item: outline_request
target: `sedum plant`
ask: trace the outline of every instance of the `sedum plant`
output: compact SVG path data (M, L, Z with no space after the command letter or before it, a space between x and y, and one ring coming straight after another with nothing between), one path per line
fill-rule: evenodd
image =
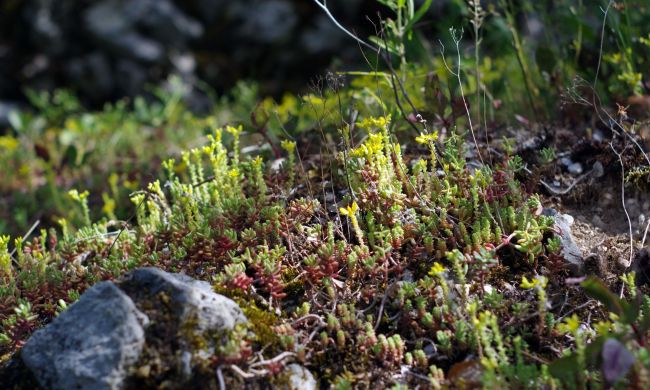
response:
M15 257L9 252L10 239L3 237L0 248L2 271L0 309L3 317L0 348L4 357L19 349L31 332L57 315L93 283L106 278L114 278L135 267L150 265L212 281L215 290L236 300L251 321L227 336L224 344L199 369L214 373L215 365L237 366L221 372L228 384L241 387L252 376L261 381L279 381L280 366L297 360L313 371L324 385L386 387L393 384L442 388L471 381L466 370L475 370L474 377L494 386L557 386L567 379L555 369L554 356L539 346L550 343L566 350L567 358L579 367L578 384L603 383L590 358L595 335L574 326L587 320L560 312L554 304L559 292L547 267L557 260L559 245L552 220L539 215L540 199L524 191L516 176L517 162L507 160L495 166L470 167L460 135L418 135L418 140L395 136L397 125L390 116L357 117L356 134L341 132L348 149L323 156L332 170L323 175L288 175L285 169L272 170L261 153L253 156L237 149L245 127L214 128L205 145L191 149L161 163L166 175L130 195L135 213L129 224L104 219L75 226L63 221L61 239L53 229L31 239L15 241ZM635 359L625 372L605 379L628 380L624 375L643 375L646 359L640 349L648 333L637 321L645 321L646 308L612 300L613 316L589 322L619 342ZM92 215L86 192L71 192L85 215ZM338 206L326 207L330 195L312 192L328 181ZM280 365L261 368L254 355L261 354ZM282 147L289 155L296 153L301 143L287 140ZM299 160L288 158L287 166L298 170ZM587 293L599 296L605 294L587 284ZM51 293L44 302L38 295L45 287ZM576 300L583 294L578 288L569 292ZM623 351L621 346L610 341L607 348ZM632 279L625 277L629 290L635 290ZM531 292L537 302L531 305Z

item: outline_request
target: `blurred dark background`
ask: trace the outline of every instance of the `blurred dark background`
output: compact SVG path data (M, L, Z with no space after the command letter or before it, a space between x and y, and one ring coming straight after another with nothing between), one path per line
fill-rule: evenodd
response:
M170 74L178 74L193 85L220 93L226 91L242 78L259 81L261 93L274 95L283 91L304 89L311 78L338 63L363 64L358 46L334 26L324 13L310 0L58 0L0 0L0 119L15 106L25 103L25 89L48 90L62 87L72 89L88 107L100 107L104 102L143 93L149 85L158 83ZM373 0L329 0L328 5L339 20L362 36L368 36L373 25L365 19L365 15L377 15L377 2ZM200 108L200 98L194 104Z
M70 89L88 109L99 109L108 101L145 94L174 73L194 88L186 98L190 108L198 112L207 112L213 102L208 95L228 92L239 80L254 80L261 95L279 96L284 92L298 92L308 90L311 81L331 70L368 69L358 44L344 34L312 0L0 0L0 130L8 126L8 113L27 104L26 90ZM338 21L361 37L376 35L375 25L379 25L379 14L386 18L391 13L376 0L328 0L327 5ZM449 26L460 26L468 20L464 0L435 0L427 15L417 27L426 37L425 44L437 45L438 38L447 39ZM497 29L488 25L483 45L489 51L503 51L509 39L505 28ZM539 23L534 13L527 16L525 34L534 35ZM471 48L471 40L464 45Z

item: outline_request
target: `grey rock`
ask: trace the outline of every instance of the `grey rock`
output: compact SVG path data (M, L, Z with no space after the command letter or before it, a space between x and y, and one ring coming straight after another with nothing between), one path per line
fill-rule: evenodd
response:
M335 56L345 62L362 60L358 47L351 38L342 33L313 2L297 0L257 0L239 1L217 0L101 0L87 1L21 0L18 7L9 7L11 15L2 15L7 31L15 31L16 39L0 43L0 100L23 100L19 91L25 88L51 90L62 87L74 89L84 103L93 108L121 97L139 95L147 90L146 85L159 85L172 74L177 73L193 81L199 79L219 91L229 90L236 80L253 77L261 82L261 88L271 94L305 85L313 74L323 72ZM369 32L367 24L356 16L374 0L328 0L328 5L343 25L364 36ZM184 100L192 111L204 112L206 99L199 97L203 92L192 82L193 90ZM313 71L306 72L302 63L310 63ZM133 62L139 67L124 66ZM134 78L127 71L135 71ZM274 56L280 50L283 56Z
M23 66L22 71L22 75L27 78L32 78L40 74L45 73L50 66L51 62L49 58L45 55L41 54L37 54L27 63Z
M175 53L170 56L170 60L180 74L189 76L193 75L196 69L196 60L191 54L187 53Z
M143 326L147 326L148 318L136 308L132 300L111 282L107 281L99 283L87 290L76 303L60 315L49 325L33 334L26 344L21 353L22 360L33 373L42 387L49 389L121 389L129 367L136 362L143 348L145 337Z
M604 174L604 169L603 165L600 161L596 161L593 165L591 175L595 178L599 178L603 176Z
M200 333L208 330L233 329L236 324L247 322L246 318L237 304L230 299L215 293L209 283L196 280L186 275L169 273L154 267L136 269L126 276L121 285L126 283L130 285L129 289L136 289L150 297L155 297L159 292L164 292L169 295L170 303L175 309L181 323L190 320L195 320L196 331Z
M119 283L107 281L99 283L87 290L78 301L46 327L34 333L22 350L21 358L43 388L50 389L122 389L140 358L146 345L156 345L161 341L149 340L145 343L146 337L158 337L154 331L151 335L145 332L149 325L170 327L171 332L177 329L189 330L192 337L203 335L207 332L231 329L237 324L248 320L234 301L213 292L209 283L193 279L185 275L168 273L156 268L143 268L132 271ZM190 340L185 340L184 333L180 333L179 351L165 357L178 364L181 373L186 379L191 376L194 358L208 358L216 345L209 345L197 351ZM162 302L171 309L171 316L159 317L161 292L165 297ZM206 337L216 343L218 339ZM150 315L144 314L139 308Z
M543 215L550 216L554 218L556 228L562 243L562 249L561 254L568 263L569 267L574 274L581 274L584 269L584 262L582 252L575 241L571 233L571 226L575 219L570 215L566 214L562 214L551 208L545 208L542 212Z
M0 100L20 99L19 92L24 87L49 90L62 87L71 88L78 92L82 101L96 107L120 97L138 95L146 91L145 85L160 85L169 75L177 72L184 76L201 79L218 90L230 89L236 80L253 77L262 82L264 90L275 93L307 84L307 79L324 70L335 56L345 61L364 61L355 42L339 30L318 6L309 1L295 0L255 0L239 1L217 0L100 0L90 1L20 0L17 7L9 7L11 15L1 15L7 31L15 31L16 39L0 43ZM358 15L374 0L328 0L328 6L344 25L363 36L369 32L366 20L359 20ZM123 79L126 68L136 71L136 83L131 86ZM204 99L188 100L191 109L203 108ZM432 18L441 5L434 4L429 13ZM139 68L124 65L124 61L138 64ZM310 72L305 71L302 63L310 63Z
M314 390L317 388L317 384L316 380L311 372L304 367L298 364L290 364L286 367L285 372L289 375L288 382L288 389L295 390Z
M553 217L558 214L558 211L556 209L552 208L543 208L541 215Z

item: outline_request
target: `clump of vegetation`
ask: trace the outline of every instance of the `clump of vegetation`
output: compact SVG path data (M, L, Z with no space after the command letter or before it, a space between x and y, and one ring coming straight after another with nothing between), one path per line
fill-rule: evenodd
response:
M533 65L516 23L521 11L508 0L486 10L475 0L464 5L472 24L476 49L469 58L461 57L459 32L452 33L455 53L418 66L407 60L419 35L413 26L423 18L431 0L416 8L413 1L382 1L397 17L381 24L387 33L363 45L380 48L383 70L354 73L348 87L338 75L330 75L309 95L253 103L244 97L225 120L214 115L202 119L183 112L176 98L162 97L163 104L151 112L143 102L126 107L91 115L75 112L76 104L58 104L41 115L64 124L66 130L49 135L60 140L74 125L84 131L118 122L134 131L155 122L165 136L178 129L205 136L203 144L184 145L176 158L162 158L160 176L139 189L108 179L114 192L104 195L104 215L98 218L92 185L64 189L73 213L59 220L59 229L43 229L34 239L0 238L0 357L10 359L34 330L46 324L96 281L117 278L137 266L155 266L213 282L215 290L236 300L251 321L227 335L213 355L196 365L234 387L255 381L281 381L283 366L297 361L312 371L324 386L351 388L482 386L528 388L648 387L650 377L647 343L650 330L650 300L631 271L608 285L594 278L570 278L556 221L543 213L543 199L526 178L549 171L557 152L549 146L534 156L540 164L529 168L508 140L492 146L491 124L520 110L541 117L556 101L542 102L540 89L553 90L552 72L566 65L567 56L553 70ZM481 57L482 31L492 24L507 28L514 50L508 57ZM67 146L62 155L71 152L83 167L99 166L107 152L84 154ZM611 130L612 142L634 136L620 119L600 125ZM572 57L577 68L584 54L587 29L581 25ZM115 210L121 204L128 191L134 217L120 222ZM623 77L628 93L640 93L634 65L626 65L632 76ZM509 113L499 112L500 94L511 97ZM511 85L502 76L515 64L520 71ZM54 194L63 193L55 179L48 182ZM241 125L215 125L246 116ZM160 149L145 158L164 157ZM612 286L625 286L618 294L610 292Z
M179 161L165 160L166 185L157 180L131 198L138 206L137 223L122 231L98 222L59 237L53 230L26 244L17 239L15 262L10 257L7 237L2 240L2 277L3 349L6 354L19 347L33 330L70 304L87 286L101 279L117 277L133 267L152 265L213 281L225 293L247 306L270 312L266 317L273 332L257 331L257 338L243 344L237 337L212 359L234 383L277 374L278 369L270 366L247 373L251 353L239 348L285 356L278 364L296 360L311 368L324 383L386 385L391 383L426 384L443 387L452 380L445 373L464 376L462 366L473 360L483 379L497 384L560 383L547 363L557 358L553 349L570 351L573 344L577 349L575 375L584 381L598 380L598 370L588 372L587 341L612 330L622 341L615 347L633 356L629 370L645 376L642 347L648 329L645 323L629 334L627 328L647 315L643 305L633 317L621 317L629 305L613 300L611 322L598 324L599 333L591 333L597 323L582 322L575 314L561 321L562 313L548 306L563 287L556 272L543 274L549 259L559 249L552 237L553 219L539 215L540 199L524 191L515 176L517 165L512 158L495 167L469 168L461 136L455 134L441 141L437 133L420 134L416 140L425 147L407 154L393 136L390 117L367 117L354 122L361 139L354 147L327 157L337 195L310 192L323 186L323 179L311 174L290 175L286 168L270 173L261 157L243 158L237 149L229 153L224 144L226 136L235 146L243 128L216 129L208 145L185 152ZM291 177L296 181L291 194L283 183ZM339 199L334 208L326 205L332 196ZM579 288L570 288L571 295L579 296Z

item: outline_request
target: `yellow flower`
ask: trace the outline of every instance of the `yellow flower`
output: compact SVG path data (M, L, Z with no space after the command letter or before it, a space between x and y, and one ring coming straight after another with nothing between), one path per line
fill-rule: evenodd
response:
M306 103L315 105L316 106L320 105L321 106L325 104L325 100L315 95L310 94L303 97L303 101Z
M521 285L519 286L525 289L532 289L537 287L544 288L546 287L548 280L546 277L542 276L538 276L531 281L530 281L524 276L523 275Z
M522 281L519 287L521 287L525 289L532 289L534 286L535 288L535 280L534 278L532 282L528 280L524 275L522 278Z
M261 168L263 163L263 160L261 156L256 156L256 157L252 162L253 167L257 169Z
M287 140L285 140L281 142L281 146L287 153L292 154L295 150L296 146L296 142Z
M213 152L215 148L215 146L216 145L212 144L208 146L204 146L202 149L203 153L208 156L212 155Z
M595 329L597 334L603 336L607 335L612 327L612 323L608 321L599 321L594 325L594 329Z
M382 152L384 147L384 135L379 133L375 134L371 133L366 141L361 145L350 152L351 156L356 157L362 157L369 158L378 154Z
M223 129L221 128L217 128L214 135L209 135L208 137L211 142L220 144L222 140L223 133Z
M89 196L89 192L87 191L80 193L75 189L68 191L68 194L72 199L77 201L81 201L85 199Z
M339 209L340 213L343 215L347 216L351 216L355 215L358 210L358 204L355 202L352 203L352 204L344 208L343 207Z
M581 323L579 318L578 317L575 313L570 317L565 318L564 322L558 325L558 330L565 333L575 333L579 328Z
M438 262L435 262L431 268L429 272L429 276L435 277L445 272L445 268Z
M104 203L102 210L109 218L114 218L114 212L116 208L116 204L115 200L110 197L107 193L103 193L102 196Z
M234 127L229 125L227 126L226 127L226 131L235 137L238 137L243 131L243 126L241 125L237 127Z
M239 177L239 173L238 169L232 169L228 171L228 176L232 178L237 178Z
M390 123L391 119L390 115L386 116L378 117L370 117L366 118L360 122L357 123L357 127L362 129L373 128L384 128Z
M613 64L618 64L622 61L623 57L622 53L615 53L613 54L603 56L604 60Z
M64 126L65 128L74 132L80 132L81 130L80 122L74 119L67 119L65 122Z
M650 35L649 33L647 38L641 37L639 38L639 42L649 47L650 47Z
M15 138L11 136L0 136L0 148L5 149L9 151L13 151L14 150L18 147L19 143L19 141Z
M282 122L287 122L291 115L295 114L297 110L298 106L298 102L295 96L289 94L285 94L282 99L281 103L276 106L277 113L279 117Z
M435 132L428 134L421 133L420 135L415 138L416 142L420 143L421 144L429 144L433 143L438 140L438 133L436 130Z

